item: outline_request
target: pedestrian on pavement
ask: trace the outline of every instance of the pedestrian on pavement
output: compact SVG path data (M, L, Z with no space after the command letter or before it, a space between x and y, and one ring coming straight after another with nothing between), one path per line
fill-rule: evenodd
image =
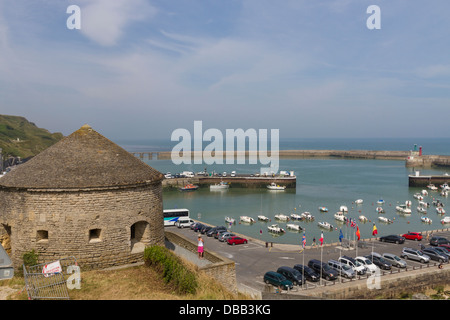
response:
M199 234L198 239L198 255L199 259L203 259L204 251L204 242L201 236Z

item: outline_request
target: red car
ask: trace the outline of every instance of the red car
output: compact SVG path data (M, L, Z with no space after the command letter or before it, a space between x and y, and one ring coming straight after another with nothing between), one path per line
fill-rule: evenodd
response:
M440 244L442 245L437 246L442 248L446 250L448 250L446 251L450 253L450 245L448 244Z
M236 236L233 236L227 239L227 243L231 245L240 244L245 244L249 241L247 239Z
M421 241L423 237L421 233L415 232L409 232L407 233L402 235L405 239L412 240Z

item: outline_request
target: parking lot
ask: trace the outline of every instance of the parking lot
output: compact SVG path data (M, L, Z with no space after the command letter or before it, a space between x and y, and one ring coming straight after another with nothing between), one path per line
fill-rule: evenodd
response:
M336 260L342 255L353 257L367 255L375 252L380 254L391 253L400 256L403 248L407 247L420 250L420 245L430 246L424 237L422 241L406 240L404 244L381 242L377 239L372 239L364 242L360 241L357 248L346 249L338 243L314 247L307 246L305 250L300 246L271 243L265 243L255 239L248 238L248 243L233 246L202 234L206 250L210 250L235 262L237 282L240 289L250 292L254 291L261 292L267 287L262 278L267 271L275 271L282 266L292 267L296 264L302 264L307 265L309 260L314 259L326 262L332 259ZM420 268L437 267L439 263L433 260L425 264L417 261L404 259L408 267L400 269L393 266L391 270L381 270L381 275L398 272L406 272ZM322 286L337 285L350 280L339 277L333 281L327 281L323 279L319 282L308 282L302 287L294 287L292 293L307 289L312 289ZM169 227L171 231L179 233L196 243L198 234L188 228L180 229L173 227ZM450 239L450 229L439 231L434 231L432 236L440 236ZM357 276L355 281L366 281L367 276Z

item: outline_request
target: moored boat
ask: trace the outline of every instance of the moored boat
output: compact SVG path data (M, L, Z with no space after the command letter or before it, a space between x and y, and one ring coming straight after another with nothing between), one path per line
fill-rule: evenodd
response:
M275 183L271 183L271 184L267 186L267 189L272 190L285 190L286 188L286 186L282 186Z
M290 216L291 219L294 220L302 220L302 216L300 214L292 213Z
M385 209L382 207L377 207L376 210L377 213L385 213Z
M386 223L393 223L393 220L387 218L383 216L379 216L378 219L380 221Z
M429 218L425 216L423 216L420 218L423 223L431 224L432 222L433 221Z
M231 217L226 216L225 219L226 222L230 224L235 224L235 219Z
M363 204L363 199L357 199L355 202L355 204L360 205L358 204Z
M433 191L437 191L438 189L434 184L430 184L426 186L428 187L427 188Z
M267 222L271 220L267 217L263 215L258 215L258 220L260 221Z
M410 209L405 205L398 205L397 207L396 205L396 210L401 213L406 214L411 214L411 209Z
M299 231L303 230L301 226L300 225L289 223L291 224L286 224L286 228L292 230Z
M363 222L367 222L368 220L368 218L366 216L362 215L359 216L359 221Z
M226 182L221 181L220 183L212 185L210 185L210 190L225 190L229 189L230 185Z
M441 223L444 224L450 223L450 216L448 216L444 217L442 220L441 218Z
M304 220L310 220L310 221L314 220L314 216L309 212L303 212L301 215L301 216L303 219Z
M287 221L289 220L289 216L285 215L280 213L281 214L276 214L275 217L275 219L282 221Z
M426 214L427 212L426 208L422 207L423 206L419 206L418 205L417 210L419 213L423 213Z
M340 206L340 207L339 211L342 212L347 213L348 211L348 207L344 205Z
M319 207L319 211L322 212L328 212L328 208L326 207Z
M326 229L333 230L334 226L329 223L325 221L320 221L322 222L318 222L318 226Z
M339 221L345 222L346 220L346 218L344 214L342 213L344 212L338 212L334 214L335 219Z
M445 211L443 207L437 207L436 210L438 214L445 214Z
M269 232L276 233L283 233L286 231L282 228L278 226L280 225L276 224L272 224L274 225L271 225L267 227Z
M198 189L199 187L197 185L189 184L187 185L183 186L185 187L180 188L181 191L194 191Z
M254 223L255 221L252 217L246 216L240 216L240 221L246 223Z
M378 205L382 205L386 202L382 199L379 199L377 202Z

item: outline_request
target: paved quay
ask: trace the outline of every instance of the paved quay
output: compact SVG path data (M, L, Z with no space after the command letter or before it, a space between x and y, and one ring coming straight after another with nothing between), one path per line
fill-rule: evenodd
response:
M427 232L423 232L424 237L422 241L406 240L404 244L397 244L381 242L376 238L362 240L357 247L345 248L339 243L324 243L323 247L307 245L304 251L300 245L274 243L267 243L260 240L243 236L250 241L246 244L232 246L202 234L205 244L205 249L210 250L235 262L236 276L239 290L260 298L261 293L273 289L263 282L263 275L268 271L275 271L281 266L288 266L292 267L296 264L307 264L310 259L316 259L326 261L339 258L340 255L347 255L353 257L367 255L373 251L381 254L389 252L400 256L403 247L417 248L421 245L430 246L425 239ZM367 276L358 280L341 282L340 278L334 282L330 282L323 279L320 283L312 283L308 281L303 289L298 286L287 295L304 295L315 296L320 295L320 291L340 290L346 286L366 286ZM393 272L385 271L382 276L383 281L409 275L413 272L422 273L426 270L438 269L437 262L432 260L428 265L407 259L407 271L398 272L396 267L392 268ZM195 243L199 234L187 228L181 229L173 227L168 227L170 231L180 234ZM433 235L446 237L450 240L450 228L431 231ZM450 264L445 264L444 269L450 269Z

